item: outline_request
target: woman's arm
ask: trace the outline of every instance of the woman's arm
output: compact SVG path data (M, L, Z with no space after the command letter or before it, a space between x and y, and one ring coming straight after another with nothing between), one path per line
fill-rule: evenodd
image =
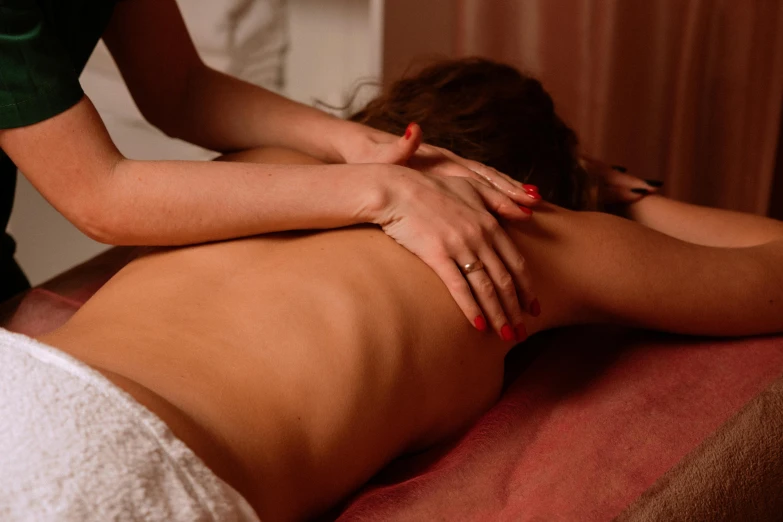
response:
M548 205L538 211L534 222L512 226L512 235L529 264L544 311L548 301L562 305L537 319L526 319L533 331L568 324L591 322L609 322L679 333L703 335L751 335L783 331L783 226L776 221L759 218L737 220L732 227L737 246L725 248L689 243L628 220L606 214L586 212L571 212ZM686 211L677 216L677 206L666 208L672 221L690 219L692 208L680 207ZM717 227L721 215L719 210L712 222ZM709 209L700 209L700 213L709 214ZM751 241L738 238L757 238Z
M613 167L604 162L584 156L580 159L584 168L599 181L599 193L603 202L611 207L616 213L663 233L691 243L708 246L725 247L752 246L778 238L783 224L774 220L750 214L690 204L657 195L662 183L641 179L628 173L621 167Z
M695 205L674 200L657 195L649 195L627 206L626 216L639 223L670 236L695 244L719 247L734 247L753 246L779 239L783 234L783 223L757 215Z

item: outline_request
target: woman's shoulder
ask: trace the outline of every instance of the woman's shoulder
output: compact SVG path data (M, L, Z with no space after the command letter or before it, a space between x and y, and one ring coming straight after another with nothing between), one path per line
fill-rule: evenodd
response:
M783 261L783 240L746 248L720 248L689 243L624 218L597 212L576 212L545 204L537 208L533 219L528 222L507 226L507 230L528 264L541 305L541 317L532 319L534 330L581 323L612 323L694 335L746 335L777 332L783 329L779 295L783 290L779 269L770 269Z

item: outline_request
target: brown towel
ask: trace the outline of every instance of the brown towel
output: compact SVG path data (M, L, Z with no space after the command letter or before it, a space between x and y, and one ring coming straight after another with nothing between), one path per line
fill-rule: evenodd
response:
M783 375L741 410L646 491L617 518L618 522L667 521L783 521Z

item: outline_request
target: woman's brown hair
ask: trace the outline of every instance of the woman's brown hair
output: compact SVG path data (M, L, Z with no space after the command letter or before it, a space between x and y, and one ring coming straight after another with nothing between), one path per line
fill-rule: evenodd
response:
M400 136L410 122L417 122L422 128L424 142L445 148L463 157L488 165L522 182L537 185L544 199L575 211L594 207L587 177L578 160L576 135L555 113L553 101L539 81L521 73L513 67L481 58L468 58L437 62L414 75L397 81L350 119Z

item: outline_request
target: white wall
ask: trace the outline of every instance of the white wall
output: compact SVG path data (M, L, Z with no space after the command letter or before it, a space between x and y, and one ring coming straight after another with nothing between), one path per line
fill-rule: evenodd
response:
M378 0L289 0L291 46L286 64L286 94L294 99L310 105L316 105L317 100L335 107L345 106L357 85L370 81L377 84L381 78L383 1ZM343 116L352 109L361 106L377 92L377 87L362 88L352 106L345 111L335 111Z
M297 100L310 103L317 99L336 105L343 105L347 94L359 78L379 77L381 68L383 0L264 0L236 0L217 2L213 0L179 0L181 9L202 56L210 65L237 73L249 80L277 89ZM93 256L106 248L81 234L45 201L24 177L20 175L14 208L9 228L18 243L17 258L33 284L37 284ZM81 78L84 89L98 109L115 143L126 156L137 159L208 159L216 154L164 136L141 119L106 49L100 43ZM268 5L288 7L282 14ZM365 90L364 97L372 95L372 90Z

